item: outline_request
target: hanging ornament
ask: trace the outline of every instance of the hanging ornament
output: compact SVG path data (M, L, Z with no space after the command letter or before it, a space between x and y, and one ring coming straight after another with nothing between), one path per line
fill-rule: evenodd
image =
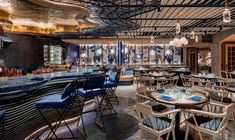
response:
M198 35L196 35L195 38L195 42L198 43L199 39L198 40Z
M154 36L151 36L150 40L150 44L151 42L153 45L154 41Z
M188 45L188 39L187 41L186 37L182 37L180 40L183 45Z
M190 39L195 39L195 32L193 31L191 31Z
M180 34L181 30L181 26L179 22L179 20L176 24L176 34Z
M172 41L171 41L168 43L172 46L174 46L174 42Z
M229 5L227 1L226 0L225 7L223 14L223 22L227 23L231 22L231 12L228 5Z

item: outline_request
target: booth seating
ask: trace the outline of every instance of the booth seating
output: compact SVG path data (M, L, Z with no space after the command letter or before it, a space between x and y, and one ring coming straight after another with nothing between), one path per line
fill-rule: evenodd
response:
M134 81L133 69L126 69L121 75L120 77L119 84L120 85L132 85Z

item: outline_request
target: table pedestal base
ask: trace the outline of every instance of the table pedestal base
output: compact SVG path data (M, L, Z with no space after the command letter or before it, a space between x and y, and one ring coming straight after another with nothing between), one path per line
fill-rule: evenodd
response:
M182 130L183 131L178 131L180 132L175 134L176 140L184 140L185 134L186 132ZM188 136L188 140L194 140L192 135L189 134ZM173 140L172 134L171 132L169 139L169 140ZM168 134L166 134L161 137L164 139L166 139L167 135Z

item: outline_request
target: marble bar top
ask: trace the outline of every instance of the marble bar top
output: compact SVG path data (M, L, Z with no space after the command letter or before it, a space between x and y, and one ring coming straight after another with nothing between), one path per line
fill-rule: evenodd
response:
M3 93L16 91L21 90L26 90L30 88L34 88L38 86L42 85L50 81L58 79L75 78L93 75L100 74L103 72L93 72L98 70L98 68L97 67L85 68L73 67L70 72L66 71L64 71L49 73L43 74L31 75L16 77L8 77L0 78L0 94Z

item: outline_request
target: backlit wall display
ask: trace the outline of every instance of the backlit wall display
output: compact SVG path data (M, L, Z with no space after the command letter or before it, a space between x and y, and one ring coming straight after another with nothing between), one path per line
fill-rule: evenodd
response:
M181 64L182 62L181 63L182 48L178 48L170 45L168 44L133 44L125 43L126 42L122 43L121 51L118 51L118 44L79 44L80 46L80 61L87 64L88 65L117 65L118 57L122 57L121 60L123 65L136 65L147 64L151 65L166 64ZM120 53L123 55L118 55L118 53Z
M59 45L44 45L44 65L55 64L62 64L63 62L63 48Z

